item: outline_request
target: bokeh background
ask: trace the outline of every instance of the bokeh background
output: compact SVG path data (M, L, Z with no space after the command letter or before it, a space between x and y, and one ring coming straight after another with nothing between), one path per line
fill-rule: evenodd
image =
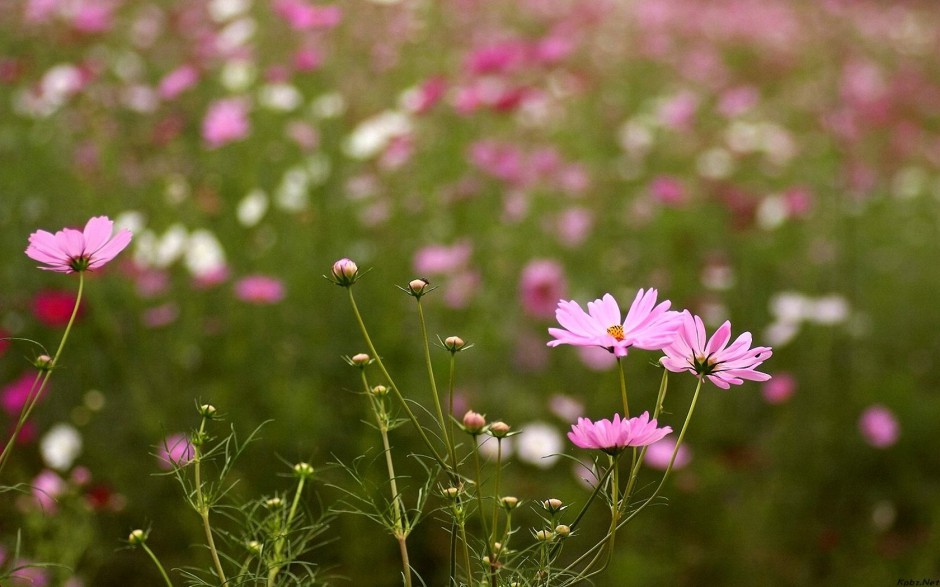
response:
M379 443L345 356L365 350L344 293L320 277L342 256L372 270L354 287L379 349L408 396L428 402L414 301L393 287L423 276L440 288L425 299L431 335L459 335L475 345L458 362L458 403L525 430L515 441L505 487L525 501L557 497L576 503L589 496L568 460L544 456L560 452L586 458L562 437L575 416L610 417L620 403L616 375L608 356L545 346L558 298L589 301L611 291L626 307L639 287L657 287L662 297L702 315L712 329L726 319L774 350L768 383L705 391L688 437L689 458L667 487L668 506L648 509L624 533L603 585L895 585L899 579L940 578L939 366L940 10L935 1L799 0L353 0L329 4L298 0L1 0L0 21L0 326L5 334L56 347L75 294L75 277L39 271L23 253L31 231L80 225L104 213L136 233L130 249L87 283L87 297L59 370L3 480L63 488L61 501L43 508L27 495L3 494L0 540L9 564L21 529L22 558L63 563L51 584L159 585L144 553L123 548L131 528L151 527L150 544L168 567L207 564L198 520L154 455L166 437L196 425L195 403L213 402L242 435L270 419L237 468L238 500L286 489L288 464L306 459L321 471L313 512L334 501L345 476L329 463L375 452ZM360 517L332 519L327 543L311 557L350 585L397 585L397 547L386 534ZM415 563L432 584L441 584L446 537L433 515L412 536ZM5 428L37 347L7 342L0 362ZM655 353L633 351L626 365L632 406L650 410L659 380ZM663 422L679 428L694 387L693 378L674 376ZM421 450L406 426L392 435L402 453ZM434 365L443 376L448 354L437 350ZM584 536L603 531L602 511Z

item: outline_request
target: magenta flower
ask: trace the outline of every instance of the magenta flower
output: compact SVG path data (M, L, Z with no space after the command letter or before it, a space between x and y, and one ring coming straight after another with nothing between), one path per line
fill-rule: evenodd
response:
M529 262L522 271L520 280L519 295L525 313L534 317L551 317L554 312L557 300L567 292L567 283L563 267L557 261L545 259L537 259Z
M202 123L202 136L210 148L217 148L229 143L243 139L250 133L250 123L248 117L248 103L243 99L235 98L217 100L211 103Z
M753 339L750 332L742 333L729 347L731 328L730 321L725 321L710 339L706 340L706 333L701 318L693 315L686 310L681 313L680 326L672 343L663 349L666 354L660 362L668 370L674 372L688 371L700 377L706 377L719 388L729 389L731 384L740 385L744 380L765 381L770 379L770 375L755 370L758 366L772 355L771 347L760 347L750 348Z
M866 409L859 418L858 425L861 434L868 444L876 448L886 448L896 443L900 434L900 427L897 419L891 410L879 403Z
M587 304L588 312L584 312L578 302L559 300L555 317L563 328L550 328L549 332L556 340L548 341L548 345L554 347L564 343L579 346L598 346L606 349L618 357L626 356L631 346L647 350L660 350L670 343L679 325L677 311L667 311L672 302L664 301L656 305L657 291L653 288L646 290L640 289L625 318L621 323L621 309L611 294L605 294L603 298Z
M613 421L605 419L594 422L586 418L579 418L577 424L572 425L572 429L566 436L578 447L590 449L599 449L611 455L619 454L626 447L636 447L647 446L660 440L673 431L669 426L658 428L656 419L650 420L648 411L639 416L628 419L622 419L618 413L614 415Z
M157 454L158 464L163 470L170 470L176 467L183 467L193 460L194 456L194 449L187 435L176 433L166 437L161 445Z
M239 299L246 302L258 304L273 304L281 301L284 297L284 286L282 282L275 278L263 275L251 275L238 280L235 284L235 295Z
M69 273L98 269L111 260L128 245L132 237L131 232L124 228L114 234L112 221L106 216L92 217L87 223L83 231L67 228L52 234L43 230L38 230L30 235L26 253L30 258L46 265L40 269Z

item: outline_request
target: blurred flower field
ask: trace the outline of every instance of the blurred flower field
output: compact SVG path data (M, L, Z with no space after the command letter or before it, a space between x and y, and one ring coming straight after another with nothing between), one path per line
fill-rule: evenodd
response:
M36 375L35 358L58 344L75 304L78 279L44 270L23 253L33 232L81 226L104 214L135 235L126 251L87 276L67 347L0 477L0 546L0 566L52 563L22 571L11 585L144 586L163 584L159 572L127 536L139 527L168 570L209 564L202 527L173 474L173 465L193 457L189 434L201 424L196 408L210 402L242 440L261 427L233 468L230 500L279 495L290 483L295 462L314 466L303 507L328 523L307 555L332 585L401 585L396 543L364 517L331 512L349 478L340 463L361 462L366 481L382 486L382 449L355 371L342 359L368 352L344 291L326 280L336 259L354 259L362 273L354 291L376 347L407 397L426 403L428 380L415 301L398 289L421 277L435 288L422 302L432 340L431 360L443 386L451 356L443 341L455 335L471 344L457 364L453 413L477 412L512 425L501 486L518 498L521 527L538 523L530 505L553 497L572 504L587 500L582 451L565 436L579 417L608 419L620 400L616 360L602 348L548 346L559 300L586 302L610 293L624 306L643 287L702 317L710 333L727 320L774 352L762 367L773 379L720 389L707 383L661 501L617 534L617 550L597 585L895 585L900 580L940 579L940 333L940 8L931 0L519 0L515 2L393 0L317 3L307 0L0 0L0 425L9 439ZM439 516L445 500L436 494L411 538L412 565L428 585L447 585L449 535ZM662 376L657 353L636 348L623 363L632 405L652 406ZM404 484L416 491L423 464L403 456L424 449L408 423L390 432ZM672 373L661 423L679 431L696 384L693 376ZM670 461L673 444L650 445L636 491L649 493ZM590 510L579 534L596 538L610 521Z

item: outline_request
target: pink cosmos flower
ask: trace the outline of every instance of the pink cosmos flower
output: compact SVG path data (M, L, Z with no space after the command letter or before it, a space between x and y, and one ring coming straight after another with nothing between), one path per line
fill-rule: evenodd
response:
M248 107L245 100L236 98L218 100L209 105L209 109L205 116L202 126L202 136L211 148L216 148L231 142L243 139L248 135L250 128L248 117Z
M30 235L26 254L34 260L48 265L40 269L69 273L98 269L111 260L129 244L132 237L130 230L122 229L114 234L112 221L106 216L92 217L86 224L83 231L67 228L52 234L43 230L38 230Z
M639 416L628 419L622 419L619 414L615 414L612 421L605 419L594 422L586 418L579 418L577 424L572 425L572 429L566 436L578 447L590 449L599 449L611 455L619 454L626 447L637 447L646 446L660 440L673 431L669 426L658 428L656 419L650 420L648 411Z
M660 350L670 343L679 325L679 312L667 310L672 303L668 300L656 305L657 290L651 288L647 290L640 289L625 318L621 323L621 309L611 294L605 294L603 298L587 304L588 312L584 311L577 302L560 300L556 312L556 318L563 328L550 328L549 332L556 340L548 341L548 346L554 347L564 343L579 346L601 346L618 357L626 356L631 346L647 350Z
M45 469L33 479L32 484L31 493L42 511L46 514L54 514L58 508L56 498L62 495L67 490L67 484L58 474L49 469Z
M793 375L787 372L780 372L775 374L772 379L763 384L762 389L762 393L766 402L770 404L780 404L784 403L790 399L796 390L797 386L797 381Z
M893 413L885 406L877 404L866 409L862 414L858 423L859 430L866 442L876 448L886 448L896 443L900 433L900 428L897 420Z
M256 304L273 304L282 300L284 296L284 287L282 282L278 279L262 275L251 275L238 280L235 284L235 294L237 298L243 301Z
M758 366L772 355L771 347L760 347L750 348L752 337L750 332L742 333L729 347L731 328L730 321L725 321L710 339L706 340L706 334L702 320L685 310L680 315L680 327L672 343L663 349L666 354L661 360L661 364L668 370L674 372L688 371L700 377L706 377L719 388L729 389L731 384L740 385L744 380L765 381L770 379L770 375L755 370Z

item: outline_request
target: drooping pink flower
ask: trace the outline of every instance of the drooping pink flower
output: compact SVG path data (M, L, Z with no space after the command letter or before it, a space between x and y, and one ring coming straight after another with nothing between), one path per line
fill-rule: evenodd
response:
M284 296L284 287L282 282L278 279L263 275L251 275L238 280L235 284L235 294L237 298L243 301L256 304L273 304L282 300Z
M667 299L656 306L657 290L651 288L647 290L640 289L622 323L620 306L610 293L606 294L602 298L587 304L588 312L584 311L577 302L560 300L556 310L556 319L563 328L550 328L548 333L556 338L546 344L553 347L563 344L603 347L618 357L626 356L631 347L649 350L660 350L670 343L678 326L679 312L668 310L671 304Z
M248 135L250 128L248 117L248 106L245 100L237 98L228 98L215 101L209 107L202 124L202 136L211 148L217 148L231 142L243 139Z
M111 260L129 244L132 237L130 230L122 229L114 234L112 221L106 216L92 217L86 224L83 231L67 228L52 234L43 230L38 230L30 235L26 253L30 258L46 265L40 269L69 273L98 269Z
M879 403L866 409L862 414L858 422L859 431L868 444L876 448L886 448L896 443L900 433L900 426L892 411Z
M619 414L615 414L613 420L604 419L596 421L592 421L586 418L579 418L577 424L572 425L572 429L566 436L578 447L590 449L598 449L614 456L627 447L637 447L646 446L660 440L672 431L671 427L667 426L658 429L656 419L650 420L648 411L639 416L628 419L622 419Z
M680 326L673 341L663 349L666 355L661 360L661 364L668 370L674 372L688 371L700 377L705 377L719 388L729 389L732 384L737 385L742 384L744 380L765 381L770 379L770 375L757 371L756 368L772 355L772 349L768 347L751 347L752 337L750 332L743 333L728 347L732 328L729 321L725 321L710 339L706 339L706 332L701 318L693 315L686 310L681 313Z
M158 465L165 470L171 470L175 466L182 467L189 463L194 457L194 449L188 436L184 434L178 433L167 436L159 447L157 455L158 461Z
M56 290L43 290L36 293L32 300L32 310L35 317L43 324L50 327L59 327L64 326L68 323L75 305L77 296L75 292ZM81 317L84 313L85 305L81 302L76 318Z
M567 283L563 268L557 261L545 259L536 259L528 263L522 271L520 280L519 295L524 311L529 315L536 318L551 317L554 312L557 300L566 295Z

